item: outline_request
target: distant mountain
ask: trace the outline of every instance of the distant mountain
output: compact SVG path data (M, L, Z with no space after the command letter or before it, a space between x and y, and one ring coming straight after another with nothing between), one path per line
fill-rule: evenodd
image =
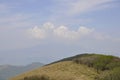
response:
M38 62L37 62L30 64L26 66L20 66L6 65L0 65L0 80L7 80L12 77L18 75L27 71L32 70L36 68L38 68L42 66L43 66L43 64Z
M43 66L40 68L27 72L12 78L11 80L120 80L120 58L118 57L113 56L109 55L93 54L82 54L78 55L71 57L60 60L47 65Z

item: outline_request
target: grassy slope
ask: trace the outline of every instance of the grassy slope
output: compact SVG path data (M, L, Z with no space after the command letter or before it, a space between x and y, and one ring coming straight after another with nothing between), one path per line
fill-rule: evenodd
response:
M69 61L62 61L64 62L60 62L45 66L42 67L32 71L24 73L24 74L18 76L11 79L12 80L18 80L22 79L27 76L31 76L36 75L40 76L41 75L46 75L50 77L51 79L58 80L93 80L96 75L97 75L96 71L92 68L90 68L84 65L73 63L75 62Z
M65 58L61 60L51 63L38 69L28 72L16 77L11 79L12 80L23 80L23 78L25 78L25 80L29 80L29 79L34 80L30 78L32 77L30 76L41 76L39 77L46 76L50 78L48 79L37 79L40 80L95 80L96 77L96 80L109 80L109 77L111 77L111 79L110 80L120 80L119 74L120 70L120 58L118 57L113 56L109 55L93 54L79 54L81 55L77 55L72 57ZM24 77L29 77L28 79L27 79ZM36 80L35 77L34 79Z

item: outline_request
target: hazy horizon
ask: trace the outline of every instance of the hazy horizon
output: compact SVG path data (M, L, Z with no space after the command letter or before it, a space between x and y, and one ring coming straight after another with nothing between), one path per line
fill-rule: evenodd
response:
M3 64L10 64L21 65L28 64L34 62L38 62L47 63L51 62L67 57L79 54L86 53L93 53L106 54L118 56L120 57L120 1L118 0L0 0L0 65Z

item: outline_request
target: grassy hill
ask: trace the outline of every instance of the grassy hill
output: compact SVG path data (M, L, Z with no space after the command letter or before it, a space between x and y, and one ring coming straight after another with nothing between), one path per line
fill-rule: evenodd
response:
M94 54L80 54L82 55L77 55L72 57L66 58L59 61L57 61L42 67L35 70L30 71L23 74L17 76L11 79L12 80L120 80L119 73L120 75L120 58L108 55Z

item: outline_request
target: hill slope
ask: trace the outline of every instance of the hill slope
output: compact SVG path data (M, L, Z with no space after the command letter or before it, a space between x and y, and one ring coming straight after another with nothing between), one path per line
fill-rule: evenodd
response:
M32 71L28 72L25 73L11 79L12 80L120 80L119 73L120 75L120 58L108 55L92 54L81 54L83 55L78 55L71 57L60 60L42 67Z
M60 80L70 80L76 78L76 79L89 80L93 80L93 79L97 74L95 70L91 68L89 68L86 66L79 64L77 64L71 61L63 61L65 62L61 62L57 63L47 66L42 67L38 69L25 73L19 76L12 79L10 80L19 80L27 76L27 77L35 75L35 76L38 75L36 76L46 75L50 77L51 79Z
M42 63L34 63L30 64L26 66L20 66L6 65L0 65L0 80L8 80L8 78L15 76L27 71L37 68L43 65Z

